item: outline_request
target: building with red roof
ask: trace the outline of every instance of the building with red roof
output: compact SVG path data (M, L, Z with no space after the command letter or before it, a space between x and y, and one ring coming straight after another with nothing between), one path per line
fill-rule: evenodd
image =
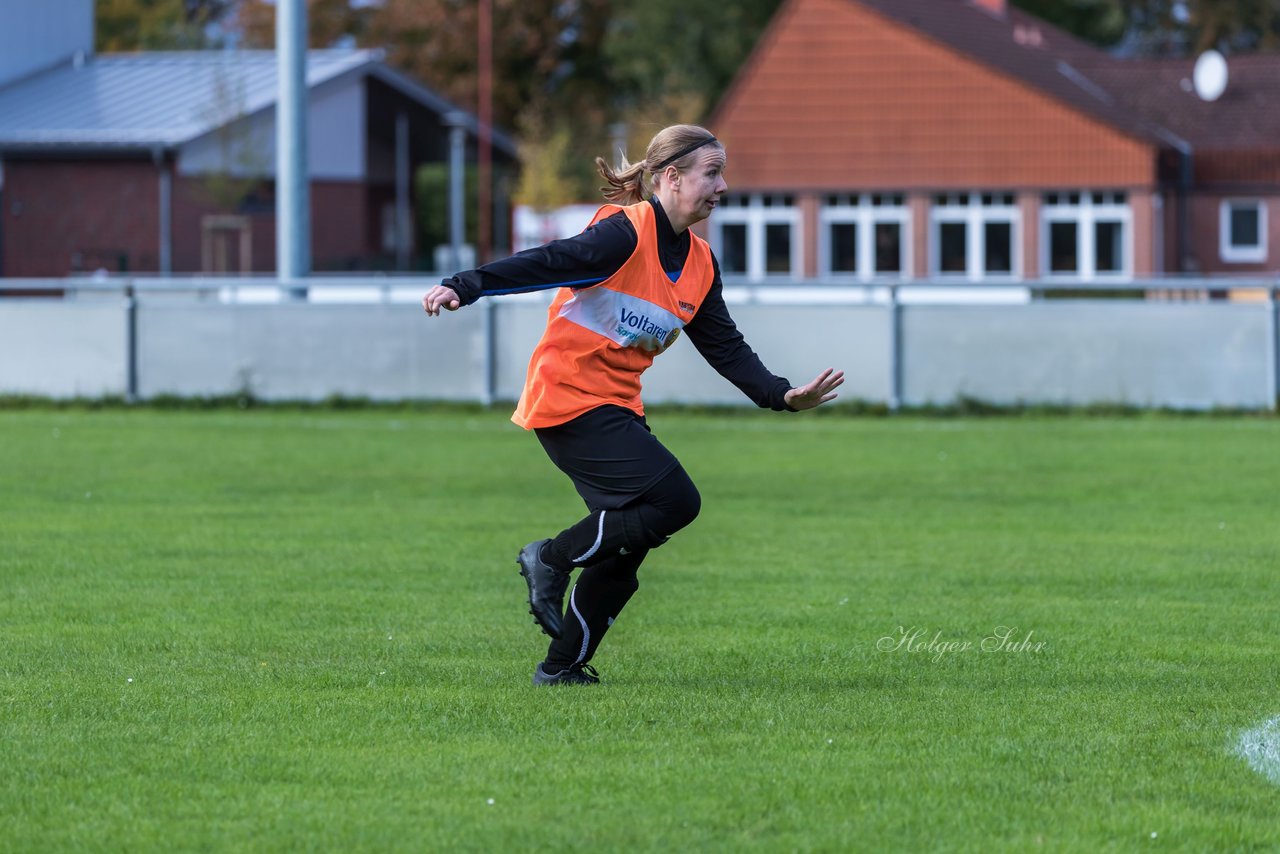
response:
M1226 89L1212 102L1196 94L1192 60L1140 60L1115 57L999 0L786 0L708 122L727 145L730 194L707 229L726 276L758 280L805 277L854 282L924 279L961 282L1036 279L1083 281L1124 280L1175 273L1254 274L1280 272L1280 55L1230 57Z

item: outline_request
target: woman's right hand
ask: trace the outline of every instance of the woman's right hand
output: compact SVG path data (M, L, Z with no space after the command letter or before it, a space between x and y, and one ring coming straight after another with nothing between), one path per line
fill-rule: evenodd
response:
M453 289L441 284L433 287L423 298L422 302L424 309L429 316L438 316L442 307L450 311L457 311L461 305L459 297Z

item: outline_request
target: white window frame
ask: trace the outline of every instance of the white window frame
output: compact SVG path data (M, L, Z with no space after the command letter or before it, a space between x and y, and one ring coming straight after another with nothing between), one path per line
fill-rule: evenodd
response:
M824 279L839 282L869 282L906 280L911 277L911 217L905 193L891 193L836 194L840 200L833 204L825 197L819 215L819 276ZM832 245L829 226L836 224L855 224L857 228L857 269L853 272L832 270ZM900 246L899 271L875 271L875 227L881 224L890 224L900 226ZM901 197L903 202L896 204L874 204L873 196Z
M1227 198L1220 203L1219 214L1219 247L1221 260L1228 263L1253 263L1266 262L1268 255L1267 205L1264 200L1255 198ZM1231 208L1253 206L1258 214L1258 245L1249 247L1234 246L1231 241Z
M789 193L726 194L726 198L732 197L736 202L720 206L711 218L708 231L711 245L717 257L721 257L723 225L742 224L746 225L747 270L743 273L723 273L727 276L741 276L751 281L799 279L803 268L803 224L800 208L794 204L794 196ZM791 226L791 247L790 270L784 273L766 273L766 255L765 228L772 224L785 224ZM790 205L778 204L765 205L764 200L766 196L778 202L790 196L793 200ZM744 197L748 200L746 205L739 204Z
M967 281L1009 281L1021 279L1023 267L1021 210L1016 195L1007 191L989 192L943 193L951 203L940 206L934 198L930 208L929 268L932 277L942 280ZM941 260L941 225L958 222L966 225L966 269L963 273L954 271L943 272L940 268ZM1010 226L1010 272L985 271L985 225L1004 222ZM1000 203L983 204L983 195L1000 197ZM1013 195L1012 201L1005 202L1003 197Z
M1126 192L1111 190L1077 190L1046 192L1040 207L1040 267L1042 278L1078 281L1121 281L1133 278L1134 237L1132 212ZM1095 228L1098 221L1119 221L1123 230L1121 250L1121 269L1117 271L1097 271L1096 265ZM1060 222L1076 223L1077 229L1077 270L1073 272L1056 272L1051 270L1051 249L1050 236L1052 224ZM1049 203L1050 196L1067 197L1067 202ZM1074 194L1080 198L1074 203L1068 199ZM1102 195L1101 201L1094 199L1095 195ZM1123 201L1116 200L1123 195Z

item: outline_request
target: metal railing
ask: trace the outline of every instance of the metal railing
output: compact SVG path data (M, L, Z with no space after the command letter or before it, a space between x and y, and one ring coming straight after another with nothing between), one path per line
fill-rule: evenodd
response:
M726 301L750 304L865 304L888 309L889 408L897 410L903 403L903 342L902 319L904 307L932 304L1006 304L1060 296L1128 297L1136 301L1198 301L1216 298L1245 299L1266 308L1267 335L1266 374L1272 409L1280 395L1280 274L1206 277L1170 276L1108 280L1042 279L982 281L931 279L851 282L816 279L747 280L727 276L724 283ZM87 276L58 279L0 279L0 306L17 295L70 300L119 296L125 308L128 399L137 398L137 308L140 300L165 296L239 304L272 302L300 304L346 302L412 303L442 279L440 275L365 274L317 275L290 281L269 275L255 276ZM496 354L493 300L484 300L478 305L483 312L485 386L479 398L486 405L495 399ZM508 298L550 302L550 291ZM299 292L308 294L305 300L296 299Z

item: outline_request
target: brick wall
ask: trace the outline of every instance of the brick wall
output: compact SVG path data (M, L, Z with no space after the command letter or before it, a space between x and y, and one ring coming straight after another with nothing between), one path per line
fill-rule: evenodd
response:
M258 204L246 208L230 209L217 204L204 181L198 178L182 178L175 182L173 220L174 272L203 272L202 246L206 217L232 214L243 217L248 223L251 234L251 273L270 273L276 269L276 226L273 185L263 184L258 192ZM311 184L311 228L312 264L314 270L352 269L367 265L369 256L378 249L365 238L369 230L366 199L369 193L364 184L353 182L332 182L318 181Z
M154 272L159 265L159 178L156 166L150 161L107 160L101 161L25 161L6 158L3 221L3 275L11 277L55 277L102 268L112 271Z
M251 239L251 252L248 266L250 272L260 273L273 271L275 267L275 220L273 187L269 184L262 185L258 191L262 196L260 203L247 209L218 202L218 193L203 179L192 177L175 178L172 215L173 243L173 269L175 273L216 272L214 268L205 269L202 248L205 217L233 215L243 218L248 223ZM238 272L240 259L234 252L228 260L232 272Z
M377 243L370 244L367 238L371 227L375 234L380 234L380 209L369 209L368 198L370 193L364 184L349 182L313 182L311 190L312 242L313 266L316 271L367 268L367 256L376 253L379 248Z
M6 159L3 219L0 275L15 277L57 277L104 268L110 272L158 273L160 252L159 169L149 160L71 160L43 161ZM172 269L175 273L205 272L202 245L206 217L228 214L244 217L251 233L250 272L272 272L275 268L276 236L273 188L265 184L258 205L228 207L218 202L206 183L199 178L174 178L171 211ZM374 192L360 182L313 182L311 190L313 269L320 270L365 269L379 250L380 212L369 201ZM232 272L239 271L238 240L232 254Z
M1273 273L1280 269L1280 195L1255 192L1221 192L1199 191L1192 196L1190 204L1192 250L1198 265L1198 272L1206 274L1227 273L1246 274ZM1260 262L1230 262L1222 260L1220 211L1222 202L1229 199L1261 200L1266 208L1266 233L1267 259Z

